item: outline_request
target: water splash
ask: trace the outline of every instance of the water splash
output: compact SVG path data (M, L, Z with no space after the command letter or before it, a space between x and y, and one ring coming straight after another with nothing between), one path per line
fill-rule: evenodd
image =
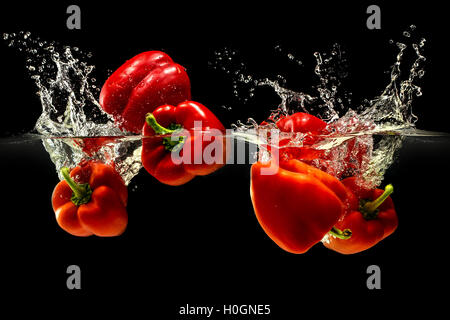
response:
M275 122L280 118L299 111L313 113L327 122L327 135L320 138L314 148L325 152L326 158L313 160L314 165L336 176L356 175L373 187L381 183L385 172L395 157L395 152L400 146L405 130L413 128L417 118L412 112L412 100L422 94L421 89L415 82L424 75L423 63L425 59L422 51L426 40L422 38L419 42L408 45L400 42L395 43L399 51L391 70L389 83L380 95L352 109L351 92L346 91L343 82L347 76L345 52L335 43L330 52L314 53L316 64L314 71L318 81L312 93L299 92L285 88L286 80L281 74L274 79L258 79L247 73L244 62L235 61L236 51L228 49L221 53L216 51L216 62L209 64L233 76L233 94L245 103L254 96L256 87L271 87L280 98L280 104L271 113L266 122L262 125L251 119L245 124L238 121L233 127L233 137L259 145L270 145L272 141L263 138L263 133L276 128ZM83 159L99 159L114 166L128 184L141 168L140 155L141 137L126 138L109 115L103 112L96 99L99 93L93 73L95 67L86 63L93 54L82 52L79 48L64 46L32 37L29 31L2 35L8 46L16 48L26 55L27 68L36 84L42 107L42 113L36 124L36 132L42 137L43 143L58 171L64 166L74 167ZM407 79L401 79L400 65L407 48L412 48L416 58L410 67ZM282 133L283 138L290 138L290 143L283 147L302 147L307 134ZM362 160L349 172L343 164L354 158L360 146L366 151ZM285 56L298 67L304 66L291 52ZM412 39L411 29L404 39ZM260 152L261 157L269 157L268 153ZM92 150L85 150L89 145L97 147ZM245 87L247 91L244 95L240 86ZM374 142L375 135L380 137Z
M31 77L35 82L42 108L42 112L35 126L36 132L42 136L43 144L61 178L60 169L64 167L74 167L83 159L97 159L114 166L120 174L127 185L138 172L141 167L140 158L141 139L113 139L125 135L114 122L112 118L102 110L96 98L99 93L99 89L96 85L96 80L93 75L94 67L86 62L93 54L83 52L77 47L62 46L54 42L49 42L33 37L29 31L19 33L3 34L3 39L7 41L9 46L16 48L21 52L25 53L27 68ZM93 137L112 137L109 139L103 138L99 139Z
M284 78L278 75L283 81L268 79L253 79L253 87L270 86L280 98L280 103L263 124L257 124L252 118L245 124L238 122L233 126L236 134L250 142L271 145L271 141L251 136L264 131L276 129L275 123L281 118L297 112L313 113L328 123L327 130L329 134L312 147L325 151L325 158L314 160L313 165L340 178L350 175L355 175L368 187L380 186L386 171L395 159L396 152L401 146L404 135L414 134L417 118L412 111L412 105L414 98L422 95L421 89L416 83L425 73L423 64L426 60L423 51L426 40L422 38L416 43L412 34L416 28L413 24L403 35L409 44L390 41L399 49L391 69L389 82L381 94L353 108L352 94L343 88L343 83L348 75L345 53L338 44L333 45L330 52L321 53L315 52L316 67L313 69L319 83L313 87L315 93L307 93L286 89ZM415 57L409 69L407 76L402 79L401 66L407 49L411 49ZM292 133L289 144L283 147L302 147L307 134ZM358 165L349 172L343 164L357 157L356 153L361 149L366 150L362 158L355 161ZM245 74L245 68L240 65L239 69L228 74L237 74L237 82L250 76ZM261 148L259 157L264 160L270 157L265 149ZM282 52L278 45L275 50ZM228 63L227 68L234 65ZM291 61L295 58L288 56ZM228 56L228 60L234 56Z

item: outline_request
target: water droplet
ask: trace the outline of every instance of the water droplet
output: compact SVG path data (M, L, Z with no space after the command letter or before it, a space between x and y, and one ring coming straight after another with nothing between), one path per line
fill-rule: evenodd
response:
M419 46L422 47L425 45L426 41L426 39L422 38L420 41Z
M398 44L396 44L399 49L403 51L403 50L407 48L408 47L404 44L399 42L396 43Z

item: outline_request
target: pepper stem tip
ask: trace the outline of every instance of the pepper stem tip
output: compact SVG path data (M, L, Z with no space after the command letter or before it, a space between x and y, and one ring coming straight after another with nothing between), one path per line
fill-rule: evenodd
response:
M383 193L376 199L372 201L366 203L363 208L365 212L371 214L394 192L394 188L392 184L385 185L385 189Z
M332 235L337 238L345 240L349 239L352 235L352 231L349 229L347 229L341 230L335 227L334 227L328 232Z

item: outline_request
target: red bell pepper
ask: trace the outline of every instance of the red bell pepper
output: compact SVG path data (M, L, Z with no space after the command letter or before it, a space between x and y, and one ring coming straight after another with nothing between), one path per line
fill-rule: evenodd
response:
M339 178L353 174L360 170L364 161L368 162L369 153L370 151L367 145L360 142L359 138L352 138L342 143L344 147L340 146L338 155L331 150L322 150L316 149L316 144L323 140L325 136L330 135L331 140L334 133L333 125L329 125L320 119L310 114L299 112L280 119L275 123L281 132L307 134L303 137L302 146L286 146L291 142L293 137L289 138L281 138L279 142L279 156L282 161L293 159L301 160L333 175ZM329 166L337 165L332 163L334 161L339 161L339 165L335 168ZM338 160L334 157L344 155L344 157ZM274 147L272 145L269 149Z
M120 128L135 133L140 133L144 124L146 113L151 112L156 108L164 104L171 104L175 105L183 101L190 100L191 96L190 89L190 81L188 76L183 67L175 63L167 54L157 51L150 51L139 54L126 62L109 77L102 88L100 95L100 104L105 111L113 115L115 119L119 124Z
M64 168L60 171L65 179L58 183L53 192L52 199L52 203L55 213L57 222L62 229L75 236L88 236L92 235L103 236L116 236L122 234L126 228L128 220L126 208L128 194L127 189L121 177L112 167L99 162L91 161L84 161L69 173L69 168Z
M294 159L280 162L277 174L265 175L261 170L277 164L257 162L251 166L251 198L256 216L261 226L269 237L281 248L292 253L304 253L317 243L329 232L340 238L347 239L352 236L350 230L340 230L334 227L339 220L345 213L345 209L357 200L354 196L339 180L320 170Z
M320 119L310 114L301 112L297 112L289 116L284 117L277 121L276 125L281 131L286 132L294 132L309 133L318 134L322 133L327 125L327 123Z
M108 144L113 143L117 140L121 138L119 137L87 137L85 138L81 138L81 141L76 141L78 140L74 139L74 142L81 147L83 152L88 156L91 157L103 147Z
M350 209L343 219L336 224L336 228L348 228L352 231L352 235L350 239L344 240L329 235L323 239L323 243L326 247L343 254L351 254L363 251L373 246L393 233L396 229L398 225L398 220L392 199L388 196L394 191L392 185L387 185L385 190L377 189L367 189L357 185L356 178L353 177L342 180L342 183L355 194L359 201L350 205Z
M286 160L291 159L306 160L313 160L322 156L324 151L320 150L317 150L311 147L315 143L319 141L317 135L322 134L327 125L327 123L316 117L310 114L298 112L277 121L276 125L280 130L281 132L296 133L302 133L307 134L303 139L303 143L302 147L285 147L290 141L290 139L281 139L279 144L280 146L280 158Z
M211 111L201 104L193 101L185 101L176 106L168 105L161 106L147 115L145 124L143 128L142 163L145 169L154 177L161 182L170 185L177 186L186 183L198 175L208 175L224 165L225 161L225 140L222 134L226 130L222 124ZM216 159L222 160L211 162L203 158L204 151L214 145L211 155ZM174 163L172 152L176 152L183 161ZM195 127L196 123L201 126Z

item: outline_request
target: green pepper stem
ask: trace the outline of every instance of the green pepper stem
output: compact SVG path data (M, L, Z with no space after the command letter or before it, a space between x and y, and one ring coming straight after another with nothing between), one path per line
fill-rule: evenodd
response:
M73 194L71 198L71 200L74 204L78 206L86 203L89 202L90 198L91 198L92 190L89 185L90 184L79 184L74 181L70 176L70 169L66 167L61 168L61 173L64 179L69 186L73 192Z
M174 128L173 129L169 129L162 126L158 123L156 119L152 113L147 113L146 118L146 123L153 129L156 134L161 135L167 135L179 132L181 132L182 128L181 124L172 124L169 126ZM179 150L183 145L185 141L186 137L180 135L177 139L172 137L163 137L163 144L166 150L175 152Z
M83 188L70 177L70 169L66 167L64 167L61 169L61 173L64 178L64 179L72 190L75 196L79 197L77 198L83 198L81 197L85 196L85 192Z
M167 129L159 124L156 119L152 113L147 113L146 118L146 123L154 130L156 134L170 134L175 132L176 130Z
M328 232L331 234L335 237L341 239L345 240L349 239L352 235L352 233L350 229L347 229L341 230L335 227L334 227Z
M393 193L394 189L392 184L388 184L387 186L386 184L385 191L378 198L372 201L365 203L363 207L364 212L368 213L369 214L373 213L389 196L389 195Z

